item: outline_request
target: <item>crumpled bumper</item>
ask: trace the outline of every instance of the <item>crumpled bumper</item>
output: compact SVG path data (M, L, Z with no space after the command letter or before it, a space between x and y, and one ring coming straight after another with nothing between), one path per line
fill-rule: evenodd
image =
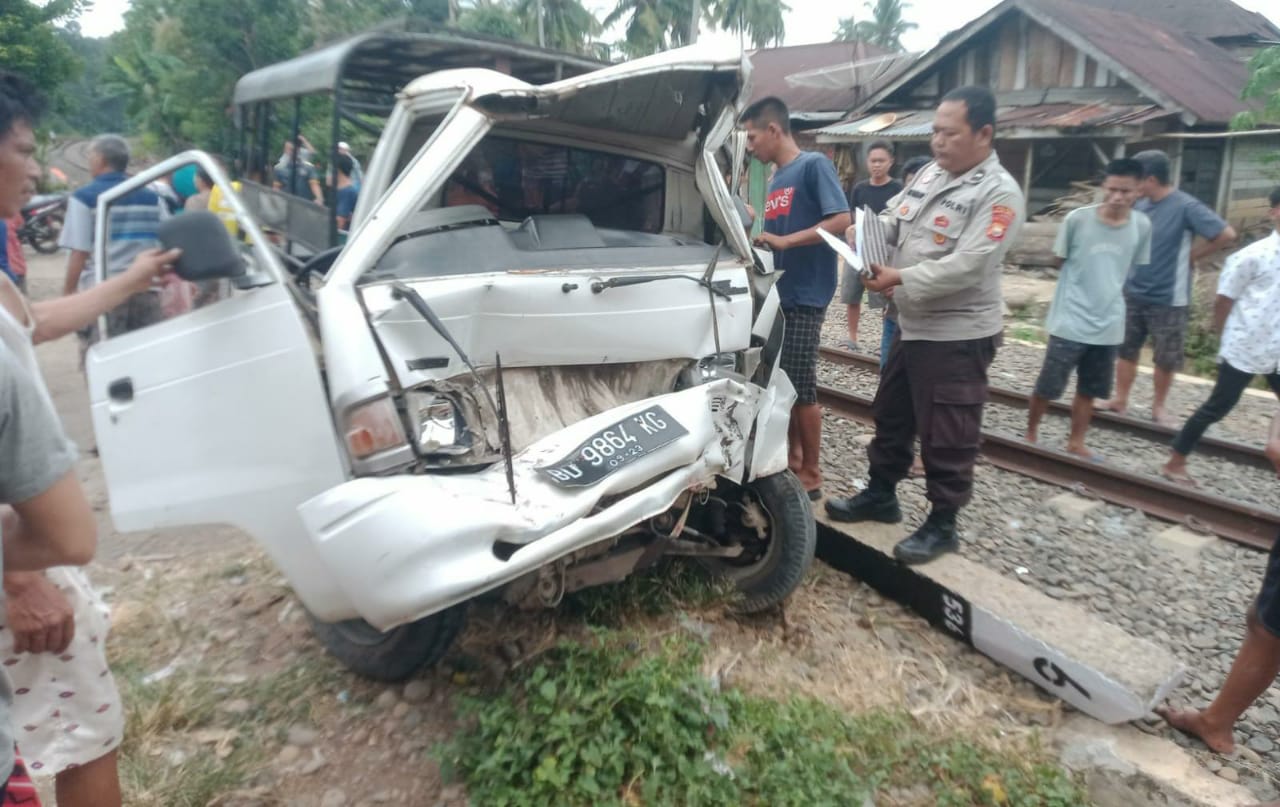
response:
M298 511L323 560L349 595L353 614L384 630L441 610L499 586L667 510L684 490L720 475L741 481L748 438L758 417L757 433L776 443L779 427L784 440L791 387L766 389L730 380L720 380L681 391L638 401L588 418L537 442L514 457L516 501L512 503L502 462L475 474L370 477L351 480L304 503ZM655 405L661 405L688 433L625 466L589 488L558 487L535 468L561 460L598 431ZM754 456L777 458L778 446L757 446Z

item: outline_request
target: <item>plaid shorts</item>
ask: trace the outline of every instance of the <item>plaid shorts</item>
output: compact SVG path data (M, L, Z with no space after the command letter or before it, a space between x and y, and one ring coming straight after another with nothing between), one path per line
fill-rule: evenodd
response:
M798 306L784 309L784 336L778 364L792 382L797 394L796 404L813 404L817 402L817 362L822 328L827 309L807 306Z
M1119 357L1127 361L1136 362L1149 335L1153 343L1153 363L1162 370L1175 371L1182 367L1184 359L1184 343L1188 320L1188 307L1145 303L1126 298L1126 317L1124 341L1119 350Z
M1046 352L1044 362L1034 389L1035 396L1054 401L1063 395L1072 371L1077 371L1077 393L1088 398L1105 399L1110 396L1117 349L1115 345L1096 345L1083 343L1051 335Z

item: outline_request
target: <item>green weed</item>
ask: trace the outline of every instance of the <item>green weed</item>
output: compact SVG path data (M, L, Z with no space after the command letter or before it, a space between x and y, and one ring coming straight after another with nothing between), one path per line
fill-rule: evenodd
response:
M613 632L597 631L588 643L562 643L499 692L459 699L464 724L453 741L439 750L446 772L465 781L473 803L489 805L622 805L653 804L747 805L856 805L883 788L926 785L940 805L1039 805L1057 807L1087 803L1079 786L1032 746L1017 754L989 750L983 738L937 736L904 714L845 715L820 702L802 698L781 702L720 690L700 672L700 649L686 637L669 637L655 643Z

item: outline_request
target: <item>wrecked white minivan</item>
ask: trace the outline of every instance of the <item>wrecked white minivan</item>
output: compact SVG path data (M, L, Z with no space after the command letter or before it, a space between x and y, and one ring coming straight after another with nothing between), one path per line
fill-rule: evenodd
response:
M772 273L753 252L716 159L734 128L748 75L743 59L711 59L683 49L539 87L487 69L434 72L406 86L370 161L347 245L300 262L269 237L214 163L201 153L182 154L103 195L98 215L125 192L186 162L201 163L233 204L244 238L233 246L219 225L220 244L189 250L178 270L186 279L228 286L218 300L138 331L106 335L86 356L94 424L116 524L122 531L215 522L237 525L261 543L298 594L327 649L359 674L394 681L439 658L460 629L467 601L491 593L517 604L555 605L566 592L621 579L667 555L685 555L736 581L744 611L777 605L799 584L813 557L816 533L806 492L787 469L787 426L794 390L776 365L783 327Z

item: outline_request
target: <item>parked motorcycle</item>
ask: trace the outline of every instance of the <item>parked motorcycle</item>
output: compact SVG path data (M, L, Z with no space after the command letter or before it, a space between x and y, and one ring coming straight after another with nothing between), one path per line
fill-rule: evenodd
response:
M23 222L18 232L19 240L25 242L42 254L52 254L57 250L59 238L63 224L68 195L64 193L34 196L21 210Z

